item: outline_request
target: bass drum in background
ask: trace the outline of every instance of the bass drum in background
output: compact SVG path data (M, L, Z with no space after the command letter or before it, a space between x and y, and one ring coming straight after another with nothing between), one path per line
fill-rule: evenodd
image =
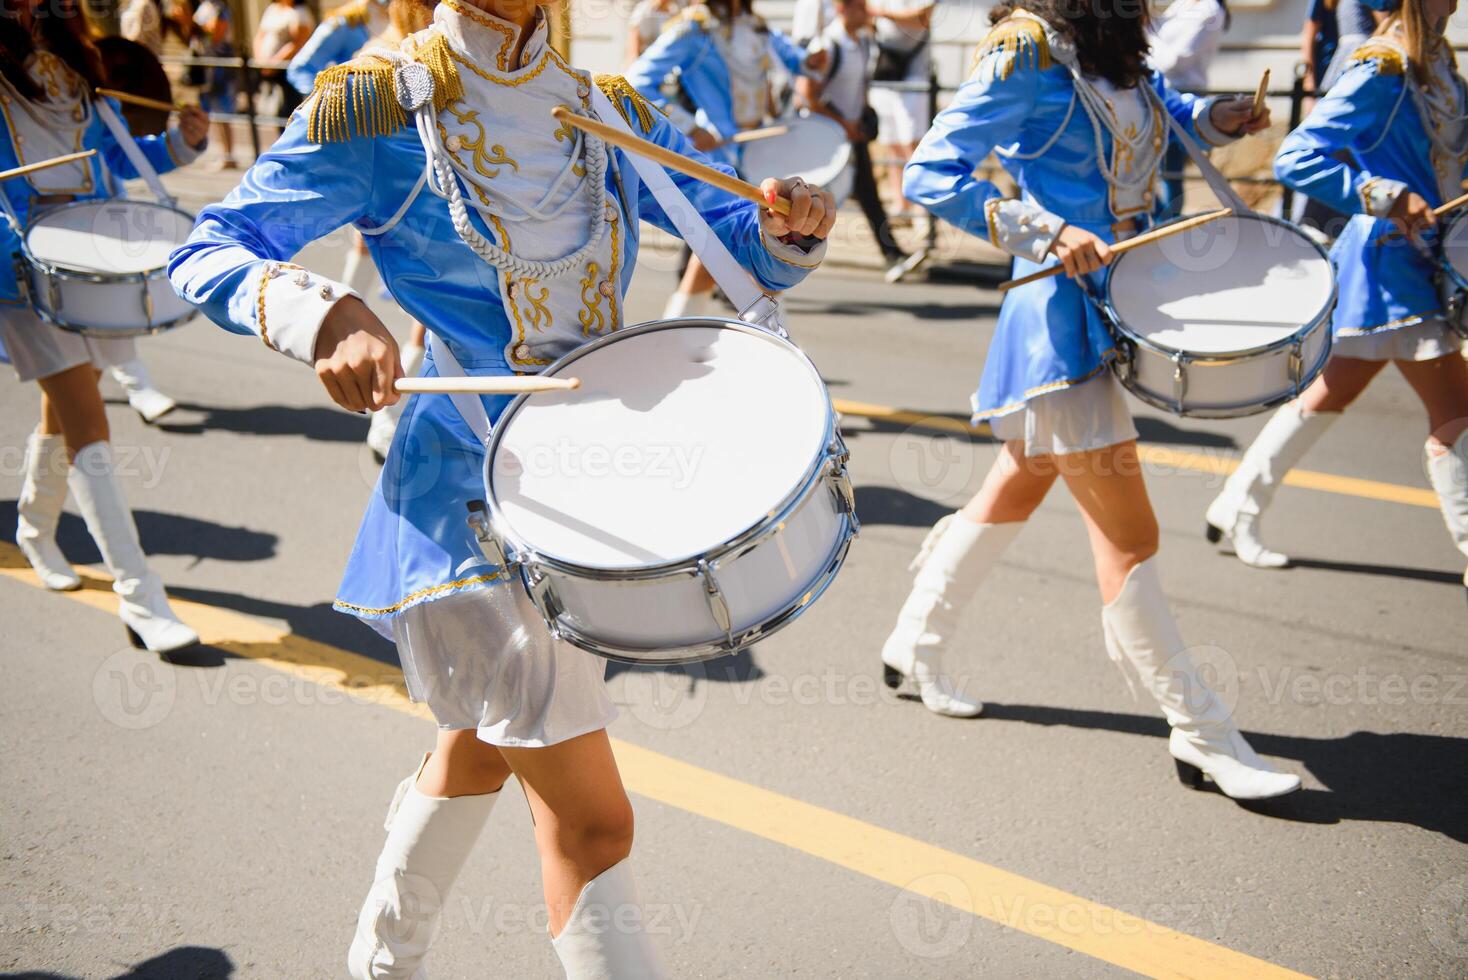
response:
M132 94L169 103L173 102L171 83L159 59L147 48L136 42L120 36L111 36L97 39L96 44L102 56L109 87ZM168 126L169 112L122 103L120 112L134 136L155 135L163 133Z

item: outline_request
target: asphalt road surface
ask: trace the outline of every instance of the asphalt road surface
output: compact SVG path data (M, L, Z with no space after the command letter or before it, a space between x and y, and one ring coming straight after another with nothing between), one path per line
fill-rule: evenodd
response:
M1170 418L1135 403L1162 532L1165 586L1187 637L1237 699L1236 716L1258 749L1305 779L1300 795L1252 808L1178 785L1155 707L1134 698L1103 650L1096 590L1079 516L1061 489L1045 502L967 612L950 666L989 707L977 721L941 719L881 688L878 650L911 581L906 567L928 527L975 490L996 448L987 437L956 434L992 331L998 296L969 284L885 285L868 271L824 269L790 296L792 330L842 400L863 531L838 582L798 623L740 657L680 670L609 672L621 716L612 729L639 820L634 863L676 977L1099 977L1139 972L1162 976L1462 977L1468 974L1468 652L1461 560L1423 491L1424 414L1399 376L1387 372L1305 461L1321 489L1285 488L1270 516L1271 543L1300 559L1288 572L1251 571L1203 541L1202 512L1221 478L1208 465L1235 457L1264 419L1210 422ZM143 426L109 384L110 420L143 540L183 612L211 643L175 666L129 649L102 579L70 597L42 592L11 546L0 543L0 616L8 696L0 713L0 974L25 977L308 978L343 976L344 954L379 845L390 792L430 743L431 727L400 695L393 648L329 607L376 469L362 443L366 421L333 408L309 370L201 320L143 344L157 381L183 404L156 429ZM545 931L528 813L511 787L460 881L430 963L434 978L559 976ZM0 527L13 528L22 444L36 417L35 387L0 383ZM630 321L658 315L671 274L642 270L627 301ZM99 560L73 509L60 536L74 562ZM334 274L346 236L310 247L301 261ZM873 406L900 408L938 421L884 420Z

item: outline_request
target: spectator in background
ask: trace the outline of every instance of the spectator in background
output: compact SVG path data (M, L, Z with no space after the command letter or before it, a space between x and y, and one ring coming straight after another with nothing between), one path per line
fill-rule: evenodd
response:
M252 45L252 57L256 62L288 64L310 38L315 26L314 17L304 3L296 0L273 0L263 11ZM298 92L286 78L282 68L260 69L261 85L257 110L265 114L288 117L308 93Z
M1188 94L1201 94L1207 87L1209 69L1221 45L1223 36L1230 23L1230 16L1223 0L1175 0L1164 11L1156 16L1148 30L1149 65L1161 73L1173 88ZM1181 174L1187 160L1186 151L1178 140L1170 137L1162 168L1165 176L1164 217L1176 217L1182 213L1184 202L1184 183Z
M1304 77L1305 90L1311 94L1320 89L1327 69L1331 64L1339 39L1339 31L1335 8L1338 0L1313 0L1303 27L1301 39L1301 56L1306 69Z
M1323 94L1349 65L1351 56L1375 31L1379 22L1386 15L1377 13L1360 0L1336 0L1333 6L1338 36L1333 53L1318 87L1318 93Z
M190 44L191 54L214 58L236 58L232 17L226 0L202 0L193 15L193 23L199 30ZM238 70L231 67L211 66L205 68L199 100L203 109L210 114L231 114L237 111ZM223 155L216 165L219 170L229 170L238 167L233 155L232 129L230 123L216 122L214 126L215 138Z
M879 7L868 5L868 16L873 26L877 62L869 80L927 82L930 73L929 34L935 0L891 0ZM898 91L877 87L869 90L868 102L878 115L880 132L889 155L895 159L888 172L893 199L901 216L911 216L901 189L903 167L930 124L926 91ZM814 40L818 49L828 25L838 20L836 0L797 0L793 11L791 36L798 44L809 46Z
M161 55L163 47L162 14L156 0L127 0L119 14L120 33L124 37L142 45L156 56Z
M813 112L830 118L842 125L851 144L854 173L853 194L861 208L887 264L887 281L896 283L911 267L909 258L897 245L877 190L869 145L877 134L876 114L868 104L869 85L873 43L871 20L865 0L835 0L835 17L818 36L821 48L829 52L829 66L823 80L801 75L796 81L796 90L801 102Z
M633 63L659 35L670 18L689 5L689 0L640 0L633 9L629 17L626 56L625 60L627 64Z

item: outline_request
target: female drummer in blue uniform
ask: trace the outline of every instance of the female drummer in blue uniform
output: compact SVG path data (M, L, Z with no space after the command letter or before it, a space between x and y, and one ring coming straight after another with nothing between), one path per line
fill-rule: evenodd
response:
M663 110L698 149L718 154L723 161L737 168L738 158L731 140L737 133L762 126L772 108L770 74L773 63L779 62L792 76L825 68L826 54L811 54L748 9L742 0L712 0L685 8L667 23L662 33L628 69L627 81L643 96ZM696 257L692 257L677 291L670 297L664 315L669 318L702 313L715 284ZM664 92L671 78L694 108L692 112Z
M510 0L443 0L430 29L321 74L312 98L226 201L202 211L192 239L173 256L174 285L228 331L256 335L273 349L313 367L334 401L353 412L391 404L400 367L394 339L349 287L287 261L307 243L347 223L362 231L395 300L432 333L424 373L533 374L582 344L620 327L643 219L673 229L623 154L550 116L558 105L616 120L664 147L691 153L685 138L620 77L592 75L569 66L548 44L545 11ZM615 713L603 682L605 661L552 640L522 589L482 555L465 521L466 503L483 497L483 446L470 426L502 411L508 398L465 398L467 420L447 396L411 398L364 519L336 604L397 642L411 696L428 704L440 727L436 748L400 789L390 812L388 836L348 959L354 977L417 975L445 898L510 771L518 776L534 813L555 948L570 976L661 976L650 942L638 928L600 929L606 907L637 908L630 872L631 814L604 729ZM675 180L728 249L767 289L788 289L819 263L835 213L828 196L797 181L766 183L793 200L789 219L682 177Z
M1111 336L1085 291L1099 285L1094 273L1110 260L1109 244L1143 229L1158 212L1157 171L1169 134L1164 113L1211 146L1267 125L1246 100L1209 100L1178 94L1146 66L1145 18L1103 2L1080 15L1060 0L1029 0L995 9L996 26L979 47L975 70L920 144L905 171L904 194L960 228L986 238L1015 257L1016 276L1059 261L1067 274L1016 288L1006 296L973 407L976 418L989 418L1004 447L978 496L934 527L917 558L915 584L881 653L890 684L914 680L925 705L939 714L976 717L983 706L955 689L940 667L963 607L1059 476L1076 499L1088 528L1102 598L1105 641L1112 659L1130 664L1143 687L1156 698L1171 725L1170 750L1184 779L1196 785L1205 772L1229 797L1256 798L1282 795L1300 787L1298 776L1276 772L1247 746L1226 708L1208 690L1189 658L1160 587L1156 558L1159 532L1140 473L1133 422L1108 363L1114 355ZM1007 199L974 172L994 149L1022 187L1022 197Z
M1290 560L1262 543L1258 522L1285 476L1389 361L1394 361L1426 407L1430 434L1425 449L1427 470L1455 545L1468 556L1468 367L1460 355L1461 337L1444 322L1444 307L1434 280L1438 271L1436 206L1460 195L1468 157L1468 86L1456 70L1454 56L1443 32L1457 0L1407 0L1355 54L1351 66L1281 147L1274 166L1280 180L1352 217L1331 252L1340 287L1332 324L1334 350L1324 372L1298 400L1279 409L1262 430L1206 514L1210 538L1231 537L1236 556L1254 567L1281 568ZM1410 237L1381 241L1393 229L1406 230Z
M40 171L0 184L6 213L0 216L0 251L7 259L0 267L0 331L8 357L21 381L37 380L42 392L40 425L28 439L15 540L45 586L54 590L77 590L82 584L57 545L54 532L70 488L112 577L121 616L134 641L156 652L169 652L198 643L198 637L170 608L161 578L148 567L131 513L115 475L108 422L98 382L99 368L137 363L133 340L83 336L44 322L22 297L10 257L21 251L20 235L37 210L69 202L111 197L121 189L118 182L140 176L116 135L104 122L94 88L106 85L101 57L84 32L85 21L74 0L48 8L38 0L5 0L0 36L0 170L91 148L99 152L91 159ZM167 133L134 140L145 160L162 173L195 159L207 140L207 116L190 106Z
M299 92L313 91L316 77L320 72L353 59L370 39L383 33L389 26L387 0L355 0L328 14L301 49L291 60L286 70L287 81Z

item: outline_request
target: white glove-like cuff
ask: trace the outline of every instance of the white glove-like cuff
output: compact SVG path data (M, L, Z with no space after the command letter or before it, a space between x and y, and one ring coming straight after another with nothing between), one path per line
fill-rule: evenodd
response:
M171 157L178 166L186 166L194 162L208 146L207 137L202 147L197 150L189 146L177 126L169 126L166 133L167 147Z
M769 216L763 206L759 212L761 240L767 250L780 261L806 269L813 269L820 265L826 255L827 241L810 239L804 244L797 244L783 241L771 233L768 228Z
M986 202L984 209L991 243L1011 255L1041 264L1066 223L1061 217L1031 202L1018 199L997 198Z
M256 312L258 332L268 346L308 365L314 364L316 339L322 322L331 308L346 296L361 296L345 284L310 273L301 267L285 263L267 262L262 266L258 283Z
M1364 181L1358 189L1364 213L1372 217L1383 218L1388 216L1401 194L1407 190L1407 185L1403 181L1385 178L1373 177Z
M1236 98L1232 96L1215 96L1201 99L1194 108L1194 125L1199 136L1209 147L1220 147L1234 142L1241 137L1224 133L1215 126L1211 118L1212 107L1222 100Z

